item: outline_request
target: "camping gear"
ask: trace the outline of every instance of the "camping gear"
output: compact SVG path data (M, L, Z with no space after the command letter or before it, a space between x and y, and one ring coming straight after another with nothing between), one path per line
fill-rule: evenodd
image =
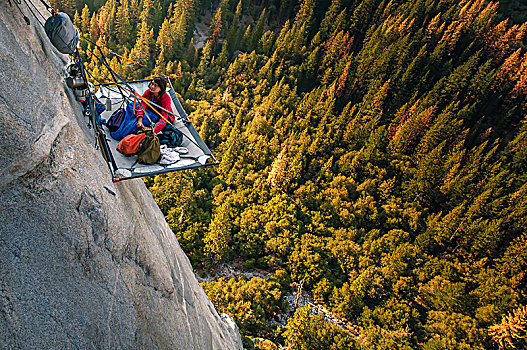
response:
M128 104L125 110L125 113L123 121L117 130L110 133L110 136L114 139L119 141L127 135L132 133L136 133L139 129L137 126L137 120L134 109L134 102L132 101L128 103ZM154 123L160 118L150 111L146 111L148 118L143 119L143 126L147 127L150 126L150 122Z
M180 146L183 140L183 135L181 131L175 128L171 125L170 124L166 124L164 128L162 129L161 134L158 134L159 140L161 145L167 145L168 148L174 148Z
M177 95L171 87L167 89L172 101L172 109L175 115L175 119L171 124L183 134L183 140L180 147L174 148L181 156L179 161L169 164L163 164L159 162L149 165L139 163L136 156L126 156L115 149L122 137L118 139L113 138L124 130L126 118L118 131L111 133L104 127L101 132L107 132L100 139L100 145L111 172L113 181L117 182L123 180L166 173L188 169L212 166L218 162L201 138L186 114ZM97 91L95 95L103 102L107 99L111 99L112 105L117 106L113 111L106 111L101 115L104 119L108 120L114 111L121 105L126 108L127 104L131 102L130 111L133 111L134 92L141 96L147 88L152 79L123 82L117 86L113 83L96 84ZM133 119L135 130L137 121L134 115L130 115ZM132 91L129 95L123 94L121 90L127 92ZM149 123L148 118L144 118L143 123ZM132 135L134 129L127 133ZM137 105L140 98L137 96Z
M63 54L72 54L76 52L80 40L80 36L78 30L74 26L70 18L66 13L60 12L48 18L45 23L45 31L52 44Z
M161 155L159 139L157 135L153 131L153 129L149 128L143 128L143 132L147 135L142 141L137 152L137 161L142 164L152 165L160 161Z
M118 144L116 149L121 153L125 155L133 155L137 153L141 143L146 136L145 132L140 134L132 134L128 135L121 140Z
M121 107L121 108L117 109L111 116L106 123L107 129L111 132L118 130L124 120L125 116L125 109Z

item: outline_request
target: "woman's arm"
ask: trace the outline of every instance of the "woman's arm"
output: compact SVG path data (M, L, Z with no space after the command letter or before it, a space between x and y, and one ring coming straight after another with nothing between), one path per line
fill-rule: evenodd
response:
M143 127L143 123L142 122L144 118L144 111L145 111L147 107L146 103L142 100L138 99L139 104L137 102L135 114L136 116L137 122L136 126L139 128ZM152 96L151 97L151 93L148 89L143 93L142 97L143 97L150 100Z

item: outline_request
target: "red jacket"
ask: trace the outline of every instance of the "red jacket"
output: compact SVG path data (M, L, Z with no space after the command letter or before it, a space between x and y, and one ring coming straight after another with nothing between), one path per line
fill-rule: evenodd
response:
M148 88L142 96L148 100L173 113L171 106L171 101L170 96L166 92L156 98ZM157 133L161 131L167 123L166 119L171 122L174 120L174 115L170 114L165 111L159 109L152 105L164 118L159 117L157 113L153 112L159 120L158 121L154 128L154 132ZM143 101L141 101L142 108L138 104L136 107L136 118L144 118L143 108L146 110L153 110Z

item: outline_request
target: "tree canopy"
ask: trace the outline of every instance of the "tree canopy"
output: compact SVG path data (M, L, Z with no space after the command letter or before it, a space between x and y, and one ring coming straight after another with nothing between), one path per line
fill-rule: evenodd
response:
M195 268L208 269L219 263L242 262L245 268L284 272L281 281L300 282L315 300L347 323L347 329L326 322L307 307L298 309L287 325L273 331L270 321L286 308L282 301L290 285L261 279L219 280L203 285L217 308L233 315L244 335L262 336L293 349L457 349L522 348L525 344L527 192L527 102L526 8L517 1L435 0L395 1L380 0L190 1L100 1L54 1L54 5L69 13L82 33L100 46L141 63L143 68L115 65L117 72L130 79L162 73L170 76L201 136L222 162L216 168L147 178L146 182ZM192 32L200 20L210 27L208 39L199 47ZM105 80L94 59L88 67L96 79ZM90 44L83 43L81 49L89 57Z

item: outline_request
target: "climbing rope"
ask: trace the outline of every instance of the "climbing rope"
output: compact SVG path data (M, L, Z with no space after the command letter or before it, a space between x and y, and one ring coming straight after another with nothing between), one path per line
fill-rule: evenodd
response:
M33 16L42 27L44 27L46 18L33 3L29 0L23 0L26 5ZM12 1L14 2L16 6L23 16L24 20L28 26L30 24L30 20L25 14L20 6L22 4L22 0L12 0L8 0L10 5L12 6ZM40 0L41 2L50 13L51 15L55 17L56 13L52 6L47 3L44 0Z
M13 0L15 4L15 5L18 9L22 15L24 20L28 26L29 24L30 26L30 21L28 17L26 16L22 10L19 5L21 5L21 0ZM11 0L8 0L10 5L12 6L12 4Z

